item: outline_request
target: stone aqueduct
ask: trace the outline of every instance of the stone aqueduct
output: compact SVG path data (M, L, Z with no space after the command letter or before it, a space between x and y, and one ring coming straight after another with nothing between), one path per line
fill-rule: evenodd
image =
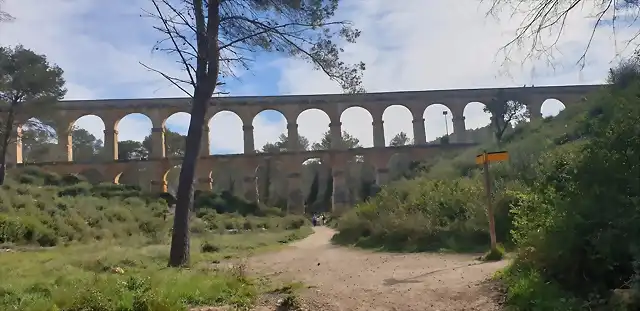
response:
M331 166L334 189L332 202L334 210L342 210L348 202L344 174L347 162L355 156L361 156L377 170L376 183L385 184L388 173L387 163L393 154L402 153L414 160L424 159L446 151L469 147L474 144L466 139L463 112L467 104L473 102L488 103L500 90L508 97L524 101L531 113L531 119L541 118L541 104L548 99L560 100L566 106L580 103L590 93L598 89L601 85L579 85L573 86L524 87L495 89L471 89L328 95L224 97L212 98L206 118L210 120L217 112L230 111L239 116L243 123L244 143L244 154L209 156L209 130L207 125L203 136L201 156L198 162L196 188L202 190L212 189L211 172L222 166L231 167L242 174L246 198L255 198L255 168L269 158L286 163L285 169L289 187L288 204L292 211L301 211L303 200L300 179L303 161L318 157ZM163 192L167 190L166 175L170 169L180 164L181 158L169 158L165 156L165 120L176 112L189 112L189 98L163 98L157 99L85 100L58 102L52 116L59 141L51 153L51 162L30 164L22 164L21 132L18 128L16 144L9 149L7 162L17 166L36 165L46 170L64 174L82 174L88 171L98 172L104 182L118 182L123 172L145 167L153 177L150 182L155 191ZM325 112L330 118L330 133L332 142L340 142L341 130L340 115L349 107L361 107L369 111L373 119L373 148L346 149L338 143L334 143L328 151L299 151L297 116L304 111L315 108ZM118 123L126 114L139 113L148 116L152 123L152 153L149 160L118 160ZM274 154L255 154L252 120L259 112L270 109L281 112L286 119L291 151ZM101 118L105 124L104 137L105 158L89 163L73 162L71 129L75 121L84 115L95 115ZM413 116L414 145L399 147L385 147L382 115L386 108L393 105L400 105L408 108ZM423 115L426 108L433 104L443 104L450 110L453 118L454 134L449 145L427 145ZM20 116L20 120L27 120L32 116Z

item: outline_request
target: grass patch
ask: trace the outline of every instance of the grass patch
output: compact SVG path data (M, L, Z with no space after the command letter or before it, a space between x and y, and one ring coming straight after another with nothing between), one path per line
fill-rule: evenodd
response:
M498 244L495 249L491 249L483 255L481 259L484 261L499 261L505 258L506 252L503 246Z
M513 263L506 269L496 274L496 278L503 282L505 293L505 303L515 310L524 311L538 311L557 310L570 311L583 309L581 301L570 294L563 290L555 283L546 281L539 272L532 268L517 263Z
M192 245L202 245L206 242L217 247L217 252L203 252L197 247L192 248L191 269L166 269L169 251L168 244L148 244L144 239L115 242L108 242L41 249L26 252L20 251L3 252L0 258L0 275L7 276L0 285L0 309L9 311L92 310L147 310L151 311L176 310L186 310L193 306L221 305L250 306L261 289L261 285L245 276L241 268L229 269L218 266L222 260L246 256L258 252L270 250L281 246L280 241L303 237L309 234L310 228L274 232L254 232L230 235L211 235L193 239Z
M219 265L223 260L249 256L254 253L276 249L289 242L306 236L312 232L303 216L285 215L267 207L244 201L227 194L221 196L205 193L200 195L213 200L201 200L190 220L191 242L191 264L189 269L167 269L172 218L165 199L142 191L134 186L108 184L92 185L74 175L62 176L27 167L13 172L0 190L0 269L0 310L49 311L63 310L70 311L145 311L186 310L193 306L230 305L245 308L254 302L254 298L266 284L247 278L242 264L232 267Z

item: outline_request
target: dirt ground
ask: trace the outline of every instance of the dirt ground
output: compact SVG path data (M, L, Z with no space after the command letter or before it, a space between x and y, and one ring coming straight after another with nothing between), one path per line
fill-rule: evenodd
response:
M495 272L506 265L505 261L489 263L483 263L475 260L479 255L439 254L430 253L416 254L396 254L382 253L352 249L331 245L330 239L334 233L332 229L324 227L315 227L315 233L279 252L266 254L250 258L247 263L250 271L280 281L298 281L308 286L301 294L308 310L339 311L375 311L436 310L440 311L483 310L501 310L495 298L497 293L486 280Z

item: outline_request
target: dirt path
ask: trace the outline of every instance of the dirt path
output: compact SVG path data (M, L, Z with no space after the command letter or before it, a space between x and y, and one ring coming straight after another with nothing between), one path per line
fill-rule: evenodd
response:
M248 262L249 268L254 272L284 281L299 281L311 287L302 294L312 310L334 311L395 310L399 311L412 310L421 311L430 310L449 311L468 310L500 310L491 296L495 295L484 281L507 262L480 263L471 255L427 254L387 254L352 249L331 245L329 241L335 231L325 227L317 227L314 234L305 239L295 243L281 252L266 254L251 258Z

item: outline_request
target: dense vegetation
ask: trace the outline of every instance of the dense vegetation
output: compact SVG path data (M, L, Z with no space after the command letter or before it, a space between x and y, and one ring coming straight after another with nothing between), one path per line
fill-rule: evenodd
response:
M81 178L73 175L61 176L31 168L16 171L15 178L7 180L0 190L0 243L28 244L36 243L42 246L54 246L61 242L84 242L97 240L127 238L135 234L162 240L170 230L167 220L170 211L165 200L156 195L143 192L135 186L107 184L92 185ZM262 206L228 194L200 193L196 207L195 230L205 231L244 230L261 228L270 229L298 229L305 224L304 218L295 216L286 216L279 210Z
M507 288L507 302L521 310L578 310L613 304L624 299L624 309L638 309L639 272L640 210L640 79L638 62L634 60L611 71L611 84L589 97L587 102L570 107L555 117L519 125L502 136L501 146L512 154L509 162L492 165L498 240L516 250L516 260L501 276ZM476 150L470 150L454 158L426 164L420 177L395 183L385 188L377 196L358 206L339 220L335 241L365 247L378 247L402 251L420 251L443 248L461 251L486 247L489 241L486 209L480 172L472 159L482 149L497 150L496 143L488 143Z
M303 237L310 232L307 220L299 216L285 216L279 209L267 208L227 194L201 193L191 223L194 247L191 269L184 271L163 269L168 258L168 240L170 236L172 215L166 201L156 195L148 194L133 186L108 184L92 185L80 177L71 175L61 176L31 168L11 172L0 192L0 275L7 276L0 285L0 309L37 311L54 310L186 310L188 306L229 304L250 305L260 290L260 286L244 276L242 271L217 269L215 263Z

